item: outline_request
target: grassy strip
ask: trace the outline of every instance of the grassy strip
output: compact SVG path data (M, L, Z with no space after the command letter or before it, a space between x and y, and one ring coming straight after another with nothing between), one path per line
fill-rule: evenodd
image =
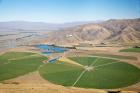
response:
M128 49L123 49L119 51L121 52L136 52L140 53L140 48L126 48Z

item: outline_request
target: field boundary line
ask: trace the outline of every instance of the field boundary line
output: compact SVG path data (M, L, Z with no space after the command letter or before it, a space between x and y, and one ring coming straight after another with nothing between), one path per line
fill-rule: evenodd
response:
M110 59L116 60L120 60L122 59L116 58L109 57L99 56L89 55L89 57L97 57Z
M75 86L76 84L80 79L86 71L86 69L82 71L82 72L73 84L72 86Z

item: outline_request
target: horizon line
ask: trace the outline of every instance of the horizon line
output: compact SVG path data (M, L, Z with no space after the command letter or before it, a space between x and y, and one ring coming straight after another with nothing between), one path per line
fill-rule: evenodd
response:
M74 21L62 22L58 22L54 23L54 22L40 21L35 21L31 20L33 21L29 20L9 20L5 21L7 20L3 21L0 20L0 22L28 22L39 23L43 23L56 24L65 24L74 23L78 23L82 22L80 23L85 22L100 22L112 20L127 20L140 19L140 17L136 17L138 18L113 18L107 19L101 20L103 19L99 20L87 20L83 21L85 20L81 21L83 20L79 21Z

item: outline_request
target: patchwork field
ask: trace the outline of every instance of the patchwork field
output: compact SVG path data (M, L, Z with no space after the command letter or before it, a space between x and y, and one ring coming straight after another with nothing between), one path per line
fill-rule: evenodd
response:
M123 62L117 59L122 59L137 60L137 58L136 57L128 56L122 56L106 54L99 54L94 56L76 57L68 57L64 58L62 57L63 60L53 62L49 63L46 61L47 62L43 64L44 60L48 60L48 58L38 54L29 52L8 52L0 56L0 82L4 84L5 82L3 81L15 78L20 76L27 75L32 72L37 71L40 76L45 80L50 82L54 84L60 85L68 87L92 88L103 89L112 89L128 87L129 86L134 85L139 82L140 82L140 70L139 68L125 62ZM105 58L102 57L107 57ZM112 58L117 58L115 59Z

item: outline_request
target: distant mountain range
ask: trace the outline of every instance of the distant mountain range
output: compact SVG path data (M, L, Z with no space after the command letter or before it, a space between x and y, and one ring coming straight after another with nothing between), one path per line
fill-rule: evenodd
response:
M52 31L52 32L46 33L47 38L44 41L48 43L61 44L72 44L84 42L97 43L97 44L106 43L140 43L140 18L136 19L123 19L121 20L117 19L113 19L105 21L101 21L83 22L77 22L61 24L53 24L41 22L33 22L19 21L1 22L0 23L0 34L1 32L10 31L8 32L17 31L38 31ZM54 31L51 30L56 30Z
M97 23L90 23L74 27L65 29L66 30L60 31L56 31L49 34L47 40L46 38L46 42L52 42L56 44L68 44L73 43L87 42L99 44L104 43L117 43L115 44L122 43L140 43L140 18L138 19L133 19L115 20L110 20Z
M90 22L74 22L70 23L56 24L51 23L39 22L35 22L21 21L10 21L8 22L0 22L0 32L5 31L20 31L18 32L23 31L30 31L28 30L33 31L46 31L50 30L48 31L53 30L60 30L60 29L72 27L85 24L90 23L91 23L94 21Z

